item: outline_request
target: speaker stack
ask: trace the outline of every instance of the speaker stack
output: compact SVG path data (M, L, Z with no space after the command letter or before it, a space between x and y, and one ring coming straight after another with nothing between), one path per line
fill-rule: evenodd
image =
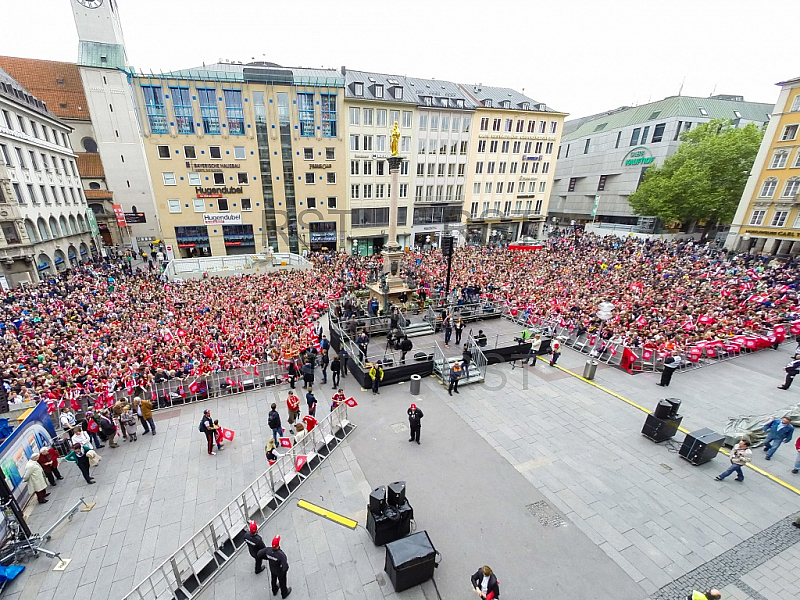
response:
M682 417L678 413L682 401L674 397L659 401L653 413L648 414L642 430L642 434L656 443L664 442L674 437L682 421Z
M699 465L710 461L716 456L724 443L725 437L707 428L688 433L679 451L679 455L694 465Z
M370 493L367 514L367 530L376 546L381 546L407 536L410 532L413 515L413 510L406 498L406 486L404 481L398 481L377 488Z

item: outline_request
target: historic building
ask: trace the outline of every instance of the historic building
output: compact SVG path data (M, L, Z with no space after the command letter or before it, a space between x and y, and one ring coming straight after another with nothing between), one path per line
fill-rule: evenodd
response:
M778 99L771 113L771 117L732 224L726 243L727 248L735 250L797 255L800 251L800 155L800 77L777 84L782 87Z
M69 138L70 128L56 118L42 102L0 68L0 262L3 287L35 282L91 259L96 249L93 243L86 202L81 189L81 182Z

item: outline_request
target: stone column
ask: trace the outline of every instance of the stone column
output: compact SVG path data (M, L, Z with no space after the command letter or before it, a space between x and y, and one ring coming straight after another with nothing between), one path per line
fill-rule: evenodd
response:
M389 216L389 228L387 248L392 251L398 250L401 248L397 242L398 208L399 198L399 172L402 159L398 156L393 156L388 159L391 186Z

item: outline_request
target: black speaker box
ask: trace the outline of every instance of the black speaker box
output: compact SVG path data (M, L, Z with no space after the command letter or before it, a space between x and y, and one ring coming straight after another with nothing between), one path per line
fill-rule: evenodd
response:
M367 510L367 519L366 528L371 538L376 546L384 545L407 536L410 532L413 518L413 509L408 502L404 502L403 504L397 507L386 507L383 513L374 514L371 510Z
M387 501L390 506L399 506L405 503L406 497L406 485L404 481L398 481L388 484L388 494Z
M669 417L673 418L677 416L682 402L680 399L674 398L666 398L665 401L671 404L672 408Z
M385 565L384 569L392 583L395 591L399 592L420 584L432 578L436 564L436 551L426 531L422 531L390 543L386 547Z
M654 411L653 416L658 419L668 419L672 410L672 404L665 400L660 400L656 406Z
M647 416L645 423L642 430L642 434L653 441L659 443L671 439L676 434L682 420L681 415L674 418L664 419L660 419L651 414Z
M699 465L710 461L716 456L723 444L725 437L707 428L702 428L687 435L679 451L679 455L687 460L694 465Z
M383 515L386 505L386 490L385 486L379 486L370 493L369 502L369 509L371 513Z

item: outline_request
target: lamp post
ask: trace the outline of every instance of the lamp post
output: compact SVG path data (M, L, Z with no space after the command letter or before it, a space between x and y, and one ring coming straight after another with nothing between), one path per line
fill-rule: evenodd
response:
M357 255L358 251L358 240L354 238L352 241L352 255Z
M601 302L598 307L599 309L596 315L599 318L605 323L607 321L612 317L615 306L611 303L606 300Z

